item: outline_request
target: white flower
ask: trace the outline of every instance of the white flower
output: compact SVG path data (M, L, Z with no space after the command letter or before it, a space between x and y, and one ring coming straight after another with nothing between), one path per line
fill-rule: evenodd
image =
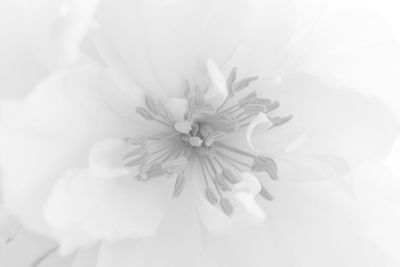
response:
M66 6L58 6L61 18L73 14L64 23L69 37L37 46L49 52L50 68L58 67L23 102L5 106L2 112L0 159L3 172L3 196L5 205L28 229L57 240L65 254L101 242L97 263L99 267L120 266L398 266L399 260L389 239L392 232L377 234L377 224L368 221L376 215L363 212L371 205L364 189L370 190L367 182L351 179L365 162L383 160L398 133L398 124L389 111L377 100L351 91L337 80L372 94L381 75L353 79L373 66L354 60L351 76L343 64L353 59L355 44L373 45L377 41L350 32L366 25L350 25L344 13L339 20L334 19L335 11L349 11L322 6L324 17L318 12L302 17L303 1L297 7L286 1L105 1L95 2L66 1ZM399 214L397 197L386 197L394 203L393 214ZM332 33L361 37L343 45L344 36ZM59 21L53 18L43 24L50 29ZM85 48L78 49L86 31ZM96 7L95 23L92 29L91 18ZM292 10L300 17L293 22ZM350 11L351 22L358 22ZM391 85L392 75L384 81Z

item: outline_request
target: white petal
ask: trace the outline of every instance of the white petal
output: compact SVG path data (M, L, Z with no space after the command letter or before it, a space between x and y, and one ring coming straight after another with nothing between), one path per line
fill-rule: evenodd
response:
M219 97L223 100L228 96L228 92L225 75L223 74L221 70L216 63L216 62L210 59L207 59L206 63L207 69L208 74L211 80L213 87L214 88L210 88L206 95L206 98L210 99L215 97Z
M218 267L212 259L206 257L203 245L203 230L199 224L198 217L194 205L194 195L189 185L184 190L181 196L174 201L168 210L166 215L157 232L153 237L137 240L129 240L117 242L105 242L101 247L99 255L98 267L111 267L115 266L122 267L145 267L149 266L158 267L185 267L189 266L198 267Z
M90 149L97 141L111 137L136 135L138 130L148 133L148 129L139 122L120 115L107 100L103 93L104 85L97 69L83 67L67 71L58 72L44 81L24 100L6 108L1 112L0 143L0 162L2 170L2 180L3 199L6 206L15 215L28 227L44 234L49 234L41 212L43 204L55 180L64 174L65 170L72 168L86 167ZM118 92L116 87L106 87L111 91Z
M100 177L102 176L111 177L127 175L131 172L128 169L123 167L123 163L124 156L128 153L129 149L128 145L120 138L118 139L109 139L101 141L95 144L90 151L89 156L89 167L91 172L95 175Z
M294 118L280 129L275 129L266 135L254 135L253 144L261 150L266 151L273 145L275 136L289 133L297 136L306 135L307 139L294 150L312 155L317 154L332 154L342 158L351 166L359 164L367 160L379 160L386 156L399 132L399 124L388 108L379 101L373 98L368 98L340 87L335 87L328 85L312 75L297 74L287 78L279 86L265 90L259 90L260 96L280 100L279 115L293 114ZM262 82L258 85L263 86Z
M71 267L95 267L97 263L98 256L99 246L91 246L93 247L86 248L82 248L78 251L74 257Z
M266 131L270 129L273 125L273 124L266 114L263 113L259 113L251 122L249 126L248 125L246 135L247 141L249 145L253 151L259 151L254 147L252 137L254 131L258 126L263 125L264 127L264 131Z
M161 178L145 182L136 181L133 176L122 176L112 179L101 179L87 170L71 172L57 181L45 206L45 218L53 229L55 234L61 245L62 252L67 253L81 246L89 245L102 240L116 240L128 238L141 238L150 236L154 234L164 215L171 196L172 184L169 180Z
M60 67L73 63L80 55L80 45L88 30L92 23L93 18L97 5L98 0L89 0L85 1L73 0L54 1L50 0L36 0L34 1L25 1L25 8L27 13L32 40L40 59L42 59L44 64L49 68Z
M380 164L367 164L359 168L356 173L355 184L356 196L366 223L369 238L375 241L399 261L400 257L397 252L400 250L400 230L398 226L400 222L400 182L399 177L395 177L388 169Z
M333 266L373 266L380 265L396 267L399 263L367 235L366 226L356 202L335 187L325 182L288 183L281 179L272 190L275 196L275 201L268 203L264 202L268 215L268 225L273 230L272 234L277 242L276 247L279 254L293 266ZM300 171L296 175L303 175Z
M156 1L112 1L108 0L102 2L98 16L100 24L107 39L111 41L122 60L129 69L131 77L143 87L149 90L156 90L161 87L170 97L183 96L185 80L189 80L204 83L205 70L204 63L207 57L213 58L218 64L222 64L228 60L253 26L253 16L256 8L255 1L233 0L214 1L210 0L203 1L189 0L169 1L163 5Z

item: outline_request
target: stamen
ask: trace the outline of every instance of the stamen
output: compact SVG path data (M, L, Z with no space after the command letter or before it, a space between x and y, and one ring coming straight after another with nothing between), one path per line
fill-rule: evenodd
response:
M293 118L293 115L287 115L289 116L280 117L276 117L270 118L271 122L272 122L274 127L277 127L287 123L288 122Z
M145 97L145 102L147 106L147 107L153 114L158 115L160 114L160 111L159 106L153 98L147 95Z
M231 98L234 94L233 88L232 88L235 81L236 81L237 69L235 66L230 72L226 82L229 94L229 95ZM221 108L223 106L222 104Z
M145 120L152 121L154 118L154 116L146 109L142 107L137 107L136 110L137 113L142 116Z
M232 85L232 91L234 92L238 92L246 88L250 85L250 83L257 80L258 78L258 76L253 76L255 77L251 77L243 79L237 82Z
M227 136L227 134L225 132L221 131L215 131L207 136L205 143L206 146L211 146L214 142L222 140L226 138Z
M238 148L234 144L230 145L222 142L231 132L239 131L249 126L254 117L261 113L266 114L279 107L279 102L264 98L258 98L256 92L254 91L241 98L235 103L231 103L234 99L235 94L249 87L258 77L249 77L237 81L237 69L233 68L225 82L219 75L218 80L228 89L228 94L223 101L217 108L210 104L205 102L205 91L195 85L193 89L187 80L185 96L188 102L188 108L184 114L183 118L175 118L170 110L159 101L149 96L145 97L145 107L138 107L135 111L147 121L153 121L168 127L168 131L163 132L153 136L136 136L122 139L127 143L132 146L123 158L126 167L138 166L139 173L134 177L142 182L154 178L176 176L172 197L176 198L181 195L186 182L185 171L190 161L194 160L201 166L201 175L204 180L205 196L212 205L219 203L221 209L228 217L233 214L234 208L228 197L224 196L228 191L239 190L232 186L242 181L238 174L246 172L267 172L272 179L278 179L277 166L274 160L262 155L256 155ZM292 119L292 115L283 117L269 117L275 127L285 124ZM262 186L259 195L268 200L273 200L273 196Z
M233 213L233 207L230 201L226 198L222 198L220 201L220 205L223 211L227 216L231 216Z
M133 167L138 165L143 164L148 160L149 156L149 154L148 153L144 153L139 156L139 157L124 164L124 167Z
M223 169L222 174L222 175L226 180L232 184L236 184L237 183L241 181L237 178L237 176L232 173L234 172L231 172L231 171L227 169Z
M176 180L173 193L173 198L175 198L179 197L182 192L185 185L185 177L184 172L182 172L177 176Z
M186 120L182 120L175 123L174 127L178 132L182 133L187 134L191 131L192 127L192 122Z
M278 167L274 160L268 157L263 156L259 156L255 158L252 166L251 167L252 171L258 172L262 172L265 171L270 175L271 179L276 180L279 178L277 174Z
M274 197L266 190L264 186L262 186L262 188L259 194L264 198L267 200L271 201L274 200Z
M161 168L167 175L171 175L180 173L184 171L188 162L186 158L187 157L180 157L175 159L167 161L161 164Z
M251 167L251 165L246 163L233 158L219 151L215 152L222 158L241 165L246 167L249 168Z
M235 153L252 158L256 158L256 156L252 154L242 150L236 148L231 146L229 146L220 142L216 142L214 145L217 147L227 150L228 150Z
M132 145L138 145L142 144L147 141L147 138L145 136L137 135L139 136L132 137L128 137L124 139L125 142Z
M207 199L212 205L216 205L218 202L218 200L215 194L213 193L215 192L212 192L211 188L207 187L205 191L205 194Z
M232 190L230 186L225 179L225 177L220 173L215 176L215 180L219 188L223 191L230 191Z
M129 152L125 155L123 159L125 160L131 157L135 156L144 152L145 152L146 144L142 144L140 145L135 149Z
M203 144L203 140L199 137L195 136L196 137L190 137L189 141L190 145L195 147L199 147Z

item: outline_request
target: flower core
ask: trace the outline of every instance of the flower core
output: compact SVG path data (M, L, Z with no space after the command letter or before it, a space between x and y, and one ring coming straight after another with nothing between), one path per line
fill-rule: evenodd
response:
M193 88L188 85L184 98L176 100L171 108L147 95L145 101L147 107L139 107L135 110L146 120L155 122L165 126L165 131L153 136L137 136L124 139L133 148L124 156L125 167L137 167L139 172L136 176L137 180L144 181L160 177L176 177L175 186L173 196L178 197L184 188L186 180L185 170L191 164L197 164L200 168L204 186L204 195L211 204L215 205L219 204L223 212L229 216L233 214L234 210L232 203L227 196L241 180L242 173L266 172L272 180L278 179L277 165L273 159L266 156L252 153L251 149L242 149L225 140L230 134L241 131L246 131L258 115L263 114L270 128L282 125L290 120L292 116L278 117L267 116L265 115L279 107L279 102L264 98L259 98L255 91L244 96L238 97L257 77L251 77L236 81L236 69L232 69L226 81L226 88L228 93L222 103L217 106L212 104L213 100L208 96L211 89L203 90L198 87ZM273 200L272 196L264 187L261 180L257 178L261 189L257 193L269 200ZM180 114L174 114L174 109L180 109Z

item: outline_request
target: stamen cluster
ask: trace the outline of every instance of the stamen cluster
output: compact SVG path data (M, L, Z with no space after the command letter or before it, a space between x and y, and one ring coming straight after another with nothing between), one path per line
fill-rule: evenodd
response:
M247 88L258 77L251 77L236 81L236 71L234 67L226 81L229 94L217 108L206 100L207 90L202 90L198 87L192 88L188 85L185 95L187 102L187 110L182 118L175 118L167 106L151 97L146 95L146 107L138 107L136 111L146 120L155 122L165 126L165 131L157 135L147 137L139 136L126 138L126 142L132 146L132 150L124 158L126 167L137 167L139 171L136 179L143 181L161 177L176 177L173 196L178 197L184 188L186 180L185 171L189 163L198 164L201 170L205 188L204 193L208 201L214 205L219 204L223 212L229 216L233 213L233 206L225 193L233 190L233 186L241 181L240 174L247 172L266 172L272 180L278 179L278 167L274 160L266 156L254 154L231 145L224 141L229 134L238 131L245 131L255 117L260 113L267 114L279 107L279 102L264 98L259 98L254 91L241 98L235 97L239 92ZM280 117L268 116L273 127L279 126L289 121L292 116ZM272 196L263 185L260 195L269 200L273 200ZM225 107L232 102L231 106ZM262 181L258 179L262 186Z

